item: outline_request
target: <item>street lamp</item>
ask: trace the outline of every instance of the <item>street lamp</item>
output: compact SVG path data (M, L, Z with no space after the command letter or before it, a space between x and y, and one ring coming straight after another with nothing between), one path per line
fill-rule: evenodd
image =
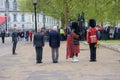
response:
M43 28L45 29L46 18L44 12L43 15Z
M5 2L5 12L6 24L6 33L8 30L8 15L9 5L9 1L7 0Z
M36 14L36 10L37 0L33 0L34 9L35 17L35 32L37 32L37 25Z

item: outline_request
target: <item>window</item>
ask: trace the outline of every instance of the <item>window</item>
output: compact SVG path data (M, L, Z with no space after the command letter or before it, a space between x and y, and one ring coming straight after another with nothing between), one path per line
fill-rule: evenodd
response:
M43 23L47 22L46 21L46 18L44 14L43 16Z
M25 18L24 13L21 17L22 20L20 20L24 22L25 20Z
M48 22L48 18L46 16L45 21L47 24Z
M24 29L24 24L22 24L22 28Z
M17 10L17 1L15 0L13 2L13 10Z
M34 22L34 15L32 15L32 22Z
M17 15L15 13L13 16L13 21L16 22L17 20Z
M5 6L6 10L9 10L9 1L7 0L5 2Z
M0 2L0 8L4 7L3 6L3 0Z
M39 14L38 16L38 23L39 21Z
M14 27L16 27L16 24L14 24Z

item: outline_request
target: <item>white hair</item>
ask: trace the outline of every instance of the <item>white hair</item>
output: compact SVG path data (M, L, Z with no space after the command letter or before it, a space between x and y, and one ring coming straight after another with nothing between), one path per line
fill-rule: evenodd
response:
M57 30L57 26L55 26L54 25L53 30Z

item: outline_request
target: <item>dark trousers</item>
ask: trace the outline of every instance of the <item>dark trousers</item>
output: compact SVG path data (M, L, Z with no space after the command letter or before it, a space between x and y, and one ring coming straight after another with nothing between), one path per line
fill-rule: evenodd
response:
M65 39L64 34L61 34L61 41L64 41Z
M32 42L32 37L30 37L30 41Z
M29 41L29 37L27 36L25 37L26 41Z
M96 49L95 44L97 43L91 43L90 45L89 43L90 51L90 60L92 61L96 60Z
M12 51L14 55L15 53L17 42L13 42L13 48Z
M5 37L2 37L2 43L4 43L4 41Z
M37 62L41 62L42 60L42 54L43 48L41 47L35 47L36 51L36 60Z

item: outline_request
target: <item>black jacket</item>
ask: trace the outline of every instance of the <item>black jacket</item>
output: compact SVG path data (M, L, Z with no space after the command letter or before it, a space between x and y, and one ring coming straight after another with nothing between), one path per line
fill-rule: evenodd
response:
M1 37L5 37L5 31L2 31L1 33Z
M12 33L12 42L13 42L17 43L18 39L18 33L16 31Z

